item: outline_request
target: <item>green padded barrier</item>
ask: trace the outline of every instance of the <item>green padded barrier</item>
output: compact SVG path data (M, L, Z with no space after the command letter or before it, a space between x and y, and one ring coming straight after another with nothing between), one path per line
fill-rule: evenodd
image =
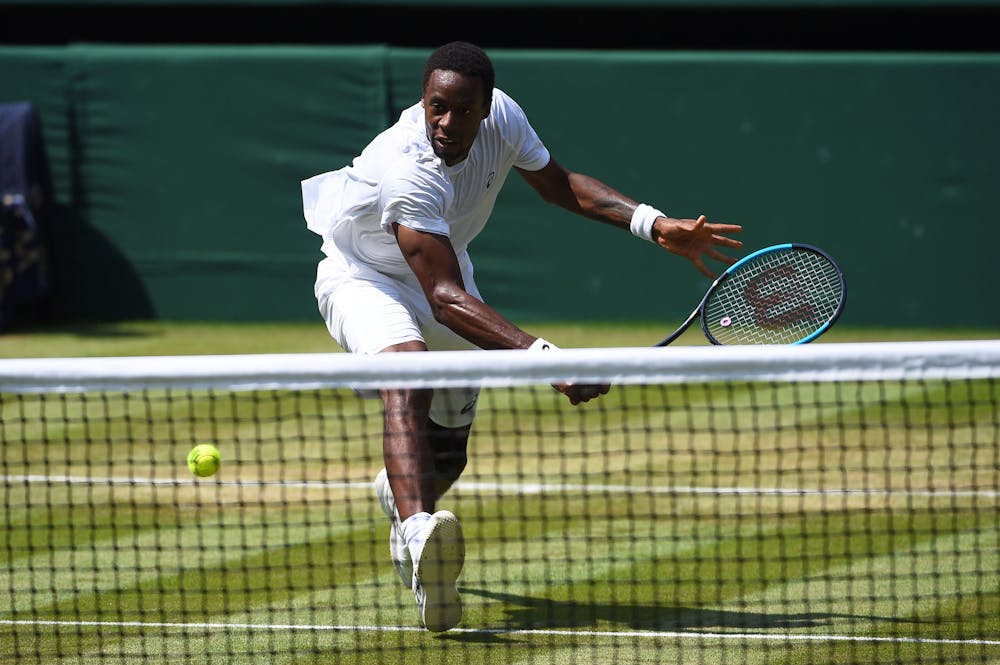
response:
M88 220L96 233L111 240L135 275L108 274L104 265L91 265L81 276L90 288L137 279L147 293L154 314L165 318L264 319L303 318L316 310L311 288L319 244L305 230L298 187L301 178L351 158L356 147L387 123L382 47L336 48L114 47L84 46L73 48L74 96L80 128L81 180Z
M983 305L976 285L994 283L991 249L1000 237L994 205L1000 149L1000 56L993 54L861 54L602 52L493 50L499 85L518 98L557 159L675 215L707 214L714 219L744 224L747 250L785 241L812 242L838 256L849 279L849 303L843 322L864 325L1000 326L997 308ZM39 105L59 203L65 207L73 274L60 303L63 318L161 317L171 319L315 319L312 280L320 240L305 229L298 190L299 180L344 165L405 106L417 100L425 50L378 47L165 47L80 45L64 48L0 48L0 83L6 100L25 99ZM500 199L495 217L471 248L480 285L489 301L514 319L678 320L692 308L708 282L684 262L628 235L547 206L514 175Z

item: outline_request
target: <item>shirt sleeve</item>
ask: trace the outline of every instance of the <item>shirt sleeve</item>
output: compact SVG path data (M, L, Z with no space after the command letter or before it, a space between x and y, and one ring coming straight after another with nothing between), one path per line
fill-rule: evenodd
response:
M392 226L396 223L411 229L445 236L449 236L449 227L445 220L443 214L450 196L450 188L444 178L429 170L418 168L410 168L410 164L403 163L403 167L390 169L381 183L379 196L382 212L380 224L387 233L393 234Z
M537 171L546 166L550 160L549 152L529 122L523 109L509 96L496 88L494 92L495 100L493 112L498 114L506 138L516 156L513 166L528 171Z

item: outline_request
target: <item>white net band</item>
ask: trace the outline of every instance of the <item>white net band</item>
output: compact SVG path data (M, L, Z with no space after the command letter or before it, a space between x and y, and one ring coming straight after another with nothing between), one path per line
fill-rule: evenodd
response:
M992 378L1000 376L1000 340L768 346L566 349L557 354L536 354L525 351L465 351L394 354L366 357L340 353L318 354L260 354L256 355L14 359L0 360L0 392L66 392L168 388L251 390L279 388L300 389L335 387L370 389L391 385L401 387L511 386L541 384L564 380L637 384L731 381L821 381Z

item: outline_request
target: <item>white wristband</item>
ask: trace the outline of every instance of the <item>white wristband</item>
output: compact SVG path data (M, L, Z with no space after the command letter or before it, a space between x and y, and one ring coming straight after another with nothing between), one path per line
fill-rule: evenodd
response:
M537 338L528 348L529 351L544 351L558 349L555 345L542 338Z
M666 217L664 213L646 204L639 204L636 208L631 219L630 228L631 233L637 237L653 242L652 231L656 218L661 216Z

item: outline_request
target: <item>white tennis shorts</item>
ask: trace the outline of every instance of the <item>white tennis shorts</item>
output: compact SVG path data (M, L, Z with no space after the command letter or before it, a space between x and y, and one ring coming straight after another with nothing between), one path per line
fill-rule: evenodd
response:
M347 262L340 257L326 257L318 265L315 292L319 309L334 340L346 351L366 355L373 355L392 345L412 341L423 341L430 350L473 350L477 347L434 319L431 309L415 276L389 276L362 265ZM429 417L438 425L455 428L471 424L475 414L479 388L435 389ZM473 279L471 262L465 261L462 266L463 280L467 291L476 298L482 299Z

